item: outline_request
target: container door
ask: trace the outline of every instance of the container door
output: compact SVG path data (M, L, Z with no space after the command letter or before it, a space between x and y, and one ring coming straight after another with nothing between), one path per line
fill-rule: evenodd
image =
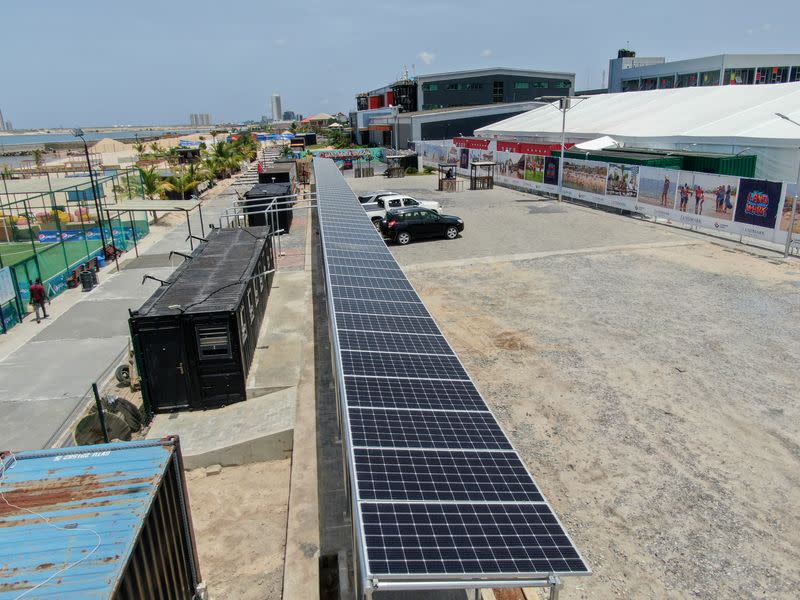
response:
M141 346L144 351L144 359L152 404L155 411L160 412L189 407L188 370L183 351L183 337L179 327L162 327L155 331L144 331L140 332Z

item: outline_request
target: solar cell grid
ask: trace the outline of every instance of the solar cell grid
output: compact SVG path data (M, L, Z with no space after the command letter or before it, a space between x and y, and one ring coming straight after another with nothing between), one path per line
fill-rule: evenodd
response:
M342 276L350 276L379 277L386 281L383 285L378 287L394 288L402 284L402 289L412 289L404 275L399 269L379 269L377 268L369 269L354 267L338 267L333 265L329 267L329 273L333 276L339 275Z
M336 317L337 327L345 329L368 331L383 331L399 333L432 334L439 334L439 330L432 318L426 317L394 316L388 317L383 315L337 312Z
M333 285L332 290L333 298L342 298L366 300L379 300L391 302L414 302L419 303L420 301L416 293L409 290L396 290L381 288L370 288Z
M402 380L382 378L346 376L345 385L348 406L382 408L401 408L467 410L488 412L488 408L471 381L417 380Z
M396 410L351 407L348 412L353 443L355 447L455 449L470 450L512 450L511 446L492 415L487 412Z
M341 275L331 274L330 282L333 286L338 285L356 287L362 287L374 289L389 289L412 290L410 284L403 278L399 276L395 278L390 278L385 276L385 272L376 272L375 270L357 269L350 268L347 275ZM357 275L357 273L364 273L367 275Z
M434 335L403 335L387 333L382 331L366 332L340 330L338 333L339 341L342 350L358 350L376 352L398 352L418 354L431 354L454 355L453 351L442 336Z
M512 452L474 452L415 450L364 449L356 448L354 452L360 500L427 501L542 502L543 498L518 456Z
M372 314L385 315L392 319L395 315L402 316L419 316L430 317L424 306L421 302L413 303L397 303L381 301L377 300L373 301L346 299L334 299L334 311L338 311L366 314Z
M459 362L454 356L434 355L428 354L424 355L406 354L383 352L358 352L350 350L341 350L342 365L345 375L358 375L420 379L468 380L468 376Z
M456 575L466 574L525 573L545 576L551 573L584 573L588 570L547 504L448 504L378 503L362 502L361 507L370 573L381 575L398 575L439 573Z

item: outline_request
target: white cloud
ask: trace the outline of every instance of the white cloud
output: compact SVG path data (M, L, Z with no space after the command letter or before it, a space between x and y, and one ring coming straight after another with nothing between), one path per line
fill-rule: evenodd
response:
M484 58L489 58L493 55L493 51L492 50L487 48L488 49L484 49L481 53L481 56Z
M426 65L430 65L434 61L435 57L434 53L429 52L422 50L424 51L419 52L418 56Z

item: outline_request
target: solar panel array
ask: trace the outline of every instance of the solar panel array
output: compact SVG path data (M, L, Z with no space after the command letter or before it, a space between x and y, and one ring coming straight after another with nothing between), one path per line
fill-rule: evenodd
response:
M543 579L553 575L589 574L589 570L461 364L331 159L314 159L318 207L339 391L353 488L355 520L363 580L418 588L431 581L467 582L485 579L508 582Z

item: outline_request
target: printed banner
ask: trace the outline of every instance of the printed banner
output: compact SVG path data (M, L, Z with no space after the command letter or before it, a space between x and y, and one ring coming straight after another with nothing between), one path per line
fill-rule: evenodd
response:
M748 234L760 236L753 228L774 229L776 223L782 190L782 183L742 178L740 182L740 198L735 211L735 221L742 224L752 226L746 229Z
M14 299L16 295L16 292L13 284L13 280L10 268L6 267L1 269L0 270L0 305L7 303Z
M798 187L797 183L788 183L786 186L786 193L782 211L781 210L780 230L789 232L793 205L798 202ZM792 234L796 237L800 234L800 205L798 205L795 214L795 220Z

